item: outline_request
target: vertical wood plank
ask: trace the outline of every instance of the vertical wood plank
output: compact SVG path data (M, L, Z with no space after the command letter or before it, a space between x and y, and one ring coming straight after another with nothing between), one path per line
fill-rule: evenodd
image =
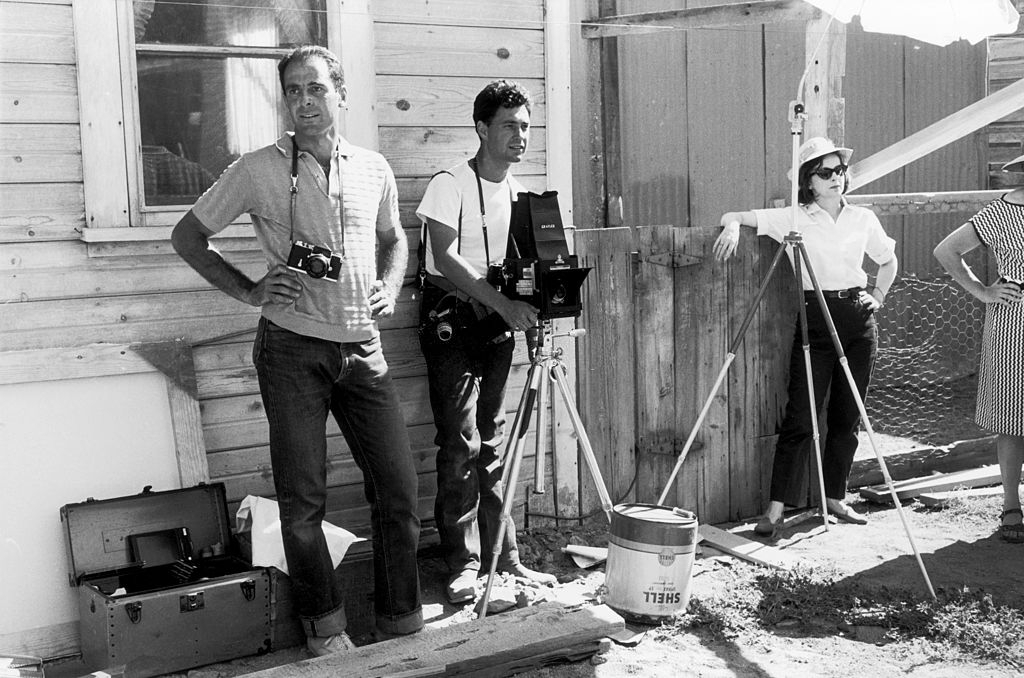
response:
M634 449L636 432L635 411L635 374L633 276L631 259L634 248L632 229L619 228L577 230L575 238L581 265L594 267L588 278L581 324L589 333L580 341L578 366L579 392L587 396L580 405L581 415L613 502L623 497L632 480L635 468ZM581 464L580 501L582 514L586 514L600 507L600 500L583 464Z
M689 226L688 136L680 131L686 129L687 111L687 93L686 50L688 31L666 31L658 33L619 38L620 91L621 161L624 223L631 226L662 224ZM619 4L619 11L624 14L671 9L679 4L671 0L631 0Z
M571 111L573 129L576 137L572 161L573 175L579 179L573 184L573 202L576 208L575 223L577 227L588 229L605 227L605 181L604 177L601 70L601 46L599 40L585 40L576 29L573 34L571 62L580 65L572 70L572 91L587 102L587 106L573 106ZM597 0L582 0L570 3L574 24L599 16Z
M73 7L80 92L88 92L87 96L79 96L82 154L86 216L86 226L107 227L130 227L128 192L129 177L126 163L125 112L122 106L122 74L117 65L122 63L118 40L119 10L115 3L74 0Z
M828 16L807 22L805 46L805 60L808 70L802 95L807 115L803 139L820 136L829 138L841 145L845 134L844 123L844 101L842 97L842 83L845 72L846 44L846 24L830 20Z
M637 477L635 497L638 502L656 503L675 464L682 444L679 418L677 413L678 397L676 344L678 332L675 309L675 270L670 263L676 250L676 234L680 229L670 226L644 226L635 230L638 255L638 270L635 289L636 309L636 357Z
M342 111L341 119L343 132L348 140L357 145L374 150L379 150L379 140L376 109L376 82L373 21L369 6L369 0L340 0L340 10L328 12L329 43L342 61L348 95L348 106Z
M751 247L739 252L726 270L714 263L711 249L723 212L761 206L765 192L765 175L755 169L763 166L765 145L762 28L745 26L729 30L696 32L687 39L687 127L689 138L700 141L689 146L690 204L691 223L684 250L702 259L700 264L679 269L676 284L677 310L690 316L677 322L677 327L687 328L686 339L677 346L677 355L694 354L694 362L676 378L693 386L678 409L688 428L696 419L724 364L733 328L747 308L739 299L746 299L757 282L750 273L757 255ZM700 435L705 447L689 456L682 473L697 479L698 487L687 490L697 495L686 498L704 523L727 520L734 512L734 485L746 490L745 474L759 474L759 466L746 440L746 419L755 409L754 392L745 386L752 373L743 360L733 363L720 394L715 397ZM706 0L690 1L688 8L715 4ZM706 83L727 83L729 87L706 87ZM758 338L751 334L747 345L756 345ZM703 57L713 51L716 59Z
M572 26L569 3L548 0L545 4L545 95L547 116L545 130L547 139L546 148L547 178L548 188L559 191L559 202L565 224L574 224L573 199L573 177L572 173L573 151L570 51Z

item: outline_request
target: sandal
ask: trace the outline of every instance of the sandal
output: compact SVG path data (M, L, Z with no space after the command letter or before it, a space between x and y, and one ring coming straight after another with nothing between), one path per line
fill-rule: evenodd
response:
M1024 524L1019 523L1010 525L1002 524L1000 525L998 534L1000 539L1009 543L1024 543ZM1024 516L1021 508L1013 508L1003 511L1000 515L1000 523L1007 517L1014 514Z

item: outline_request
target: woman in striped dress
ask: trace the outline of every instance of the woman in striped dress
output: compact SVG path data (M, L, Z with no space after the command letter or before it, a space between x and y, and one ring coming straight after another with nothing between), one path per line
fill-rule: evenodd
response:
M942 266L966 291L986 303L986 312L977 392L976 421L980 426L997 434L996 445L1003 488L1003 510L1000 517L999 536L1007 542L1024 543L1024 528L1019 489L1024 461L1024 306L1021 285L1024 281L1024 186L1014 190L993 201L942 241L933 252ZM981 282L964 259L964 255L982 245L988 247L994 256L1000 277L989 286ZM1003 171L1024 172L1024 154L1003 166Z

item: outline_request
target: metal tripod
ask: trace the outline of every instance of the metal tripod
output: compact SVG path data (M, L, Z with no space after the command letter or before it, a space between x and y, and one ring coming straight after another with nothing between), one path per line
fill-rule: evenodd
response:
M557 336L576 337L584 335L586 330L574 329L562 334L553 334L552 320L546 319L538 323L537 348L532 360L527 379L506 445L503 457L501 518L493 548L488 577L483 596L479 604L479 618L485 618L497 565L511 517L513 501L532 413L536 405L538 412L538 419L535 468L537 488L543 489L543 441L546 409L547 379L553 380L557 385L598 492L603 510L610 522L613 507L589 439L584 428L566 378L566 369L561 359L562 349L552 349L548 342Z
M805 265L834 346L881 470L925 581L932 598L936 596L883 457L877 446L872 426L826 303L825 298L812 267L800 233L794 230L788 234L780 244L757 293L741 324L739 331L729 347L726 359L708 397L701 410L662 493L658 500L658 505L663 505L701 425L722 383L773 275L786 249L792 247L795 251L792 260L796 279L806 377L809 394L813 444L817 462L822 514L826 531L828 527L828 517L821 463L821 455L816 404L811 366L806 309L802 284L801 266Z

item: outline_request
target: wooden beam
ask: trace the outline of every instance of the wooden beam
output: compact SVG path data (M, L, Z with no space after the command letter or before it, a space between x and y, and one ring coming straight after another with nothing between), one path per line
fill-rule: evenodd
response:
M995 487L976 488L933 492L921 494L917 498L923 505L934 508L943 508L949 505L955 500L987 498L1003 496L1004 488L1000 485ZM1020 491L1024 490L1024 485L1017 490Z
M324 678L394 676L506 676L525 669L533 659L559 653L581 646L594 647L594 642L624 629L624 620L606 605L569 608L552 603L513 610L497 615L365 646L350 652L321 657L247 674L247 678Z
M845 100L841 94L846 62L846 28L844 24L822 17L808 22L805 35L805 51L808 70L801 96L805 106L806 119L803 139L822 135L831 139L837 144L842 144L845 136Z
M886 456L885 461L891 477L895 480L903 480L933 473L947 473L975 468L989 463L995 454L995 435L977 439L955 442L945 446L931 446L910 449L899 453ZM848 487L853 488L879 484L885 481L875 455L871 455L854 461L848 480Z
M978 487L998 483L1002 480L998 465L990 465L984 467L957 472L907 480L893 483L893 488L901 501L914 498L924 493L951 490L960 487ZM886 484L862 488L858 491L862 497L877 503L892 503L892 496Z
M984 191L962 191L902 194L876 194L848 195L847 199L852 204L868 207L879 216L893 216L930 213L958 213L973 214L990 202L1004 194L1006 190L988 190Z
M789 570L802 563L799 559L789 555L781 550L767 544L750 540L710 525L700 525L698 529L703 544L737 557L758 564L785 570Z
M669 30L685 30L722 27L737 27L791 21L807 21L821 17L820 11L803 0L755 0L742 3L714 5L698 8L661 11L604 17L583 23L581 29L582 36L589 39L654 33Z
M916 160L1024 107L1024 78L952 114L851 166L850 191L870 183Z

